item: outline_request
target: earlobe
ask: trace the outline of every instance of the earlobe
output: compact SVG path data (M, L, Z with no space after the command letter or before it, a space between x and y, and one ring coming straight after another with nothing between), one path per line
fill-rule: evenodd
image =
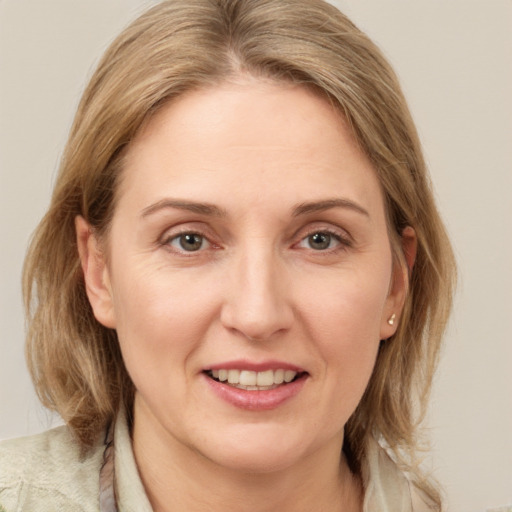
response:
M77 240L77 244L85 285L87 295L96 319L104 326L110 328L116 327L112 292L108 268L98 240L89 224L82 216L75 217L75 227Z
M415 231L412 227L408 226L402 231L401 240L401 247L404 258L400 261L395 263L393 272L392 281L381 324L381 339L386 339L392 336L396 332L398 325L398 321L401 315L409 289L409 282L416 258L417 250L417 239Z

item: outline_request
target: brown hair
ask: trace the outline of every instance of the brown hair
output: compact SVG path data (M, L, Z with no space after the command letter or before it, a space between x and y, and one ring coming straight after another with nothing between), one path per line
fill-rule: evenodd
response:
M346 117L360 145L374 165L386 199L391 241L395 258L404 262L399 238L405 225L414 227L418 241L418 251L405 306L396 334L381 346L374 371L364 397L346 427L344 448L354 469L359 469L368 436L383 440L394 455L439 508L439 494L415 465L418 425L423 416L451 303L455 274L453 254L434 201L417 134L395 74L376 46L339 11L321 0L172 0L159 3L126 28L107 50L82 97L61 164L49 211L35 232L24 266L24 290L28 321L27 356L34 383L43 404L58 411L85 448L90 446L123 404L131 411L135 389L123 364L115 332L100 325L94 317L86 295L75 238L74 218L80 214L101 234L106 234L115 208L115 192L123 164L124 150L137 134L143 122L166 103L188 90L217 84L241 73L295 83L315 89L331 101Z

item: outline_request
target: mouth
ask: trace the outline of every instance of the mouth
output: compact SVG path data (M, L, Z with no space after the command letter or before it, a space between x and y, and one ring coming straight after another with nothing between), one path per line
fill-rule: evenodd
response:
M292 383L307 376L307 372L299 372L288 369L270 369L263 371L254 371L242 369L212 369L204 372L209 378L215 381L237 389L248 391L266 391L278 388Z

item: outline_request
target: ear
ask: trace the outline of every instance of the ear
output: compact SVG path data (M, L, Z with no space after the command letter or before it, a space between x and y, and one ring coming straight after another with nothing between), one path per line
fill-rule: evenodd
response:
M86 292L94 313L95 318L104 326L110 328L115 328L116 326L113 303L113 297L109 273L104 254L101 248L98 240L89 224L80 216L75 217L75 226L78 250L85 282Z
M380 339L384 340L392 336L396 332L408 292L410 276L415 262L417 250L417 239L415 231L412 227L408 226L402 231L401 238L401 247L404 258L394 263L392 277L389 294L387 298L381 321L381 328Z

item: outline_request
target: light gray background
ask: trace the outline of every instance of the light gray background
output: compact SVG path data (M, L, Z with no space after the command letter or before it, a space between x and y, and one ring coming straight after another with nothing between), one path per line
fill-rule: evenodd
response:
M512 504L512 199L512 0L341 0L336 3L380 45L399 73L419 129L434 181L437 197L454 243L460 267L460 283L456 304L434 392L429 423L434 449L426 459L446 488L451 511L474 512ZM55 420L37 404L26 370L23 355L23 323L20 289L20 273L27 240L47 206L57 164L82 89L102 51L123 26L152 1L135 0L0 0L0 330L0 439L44 430Z

